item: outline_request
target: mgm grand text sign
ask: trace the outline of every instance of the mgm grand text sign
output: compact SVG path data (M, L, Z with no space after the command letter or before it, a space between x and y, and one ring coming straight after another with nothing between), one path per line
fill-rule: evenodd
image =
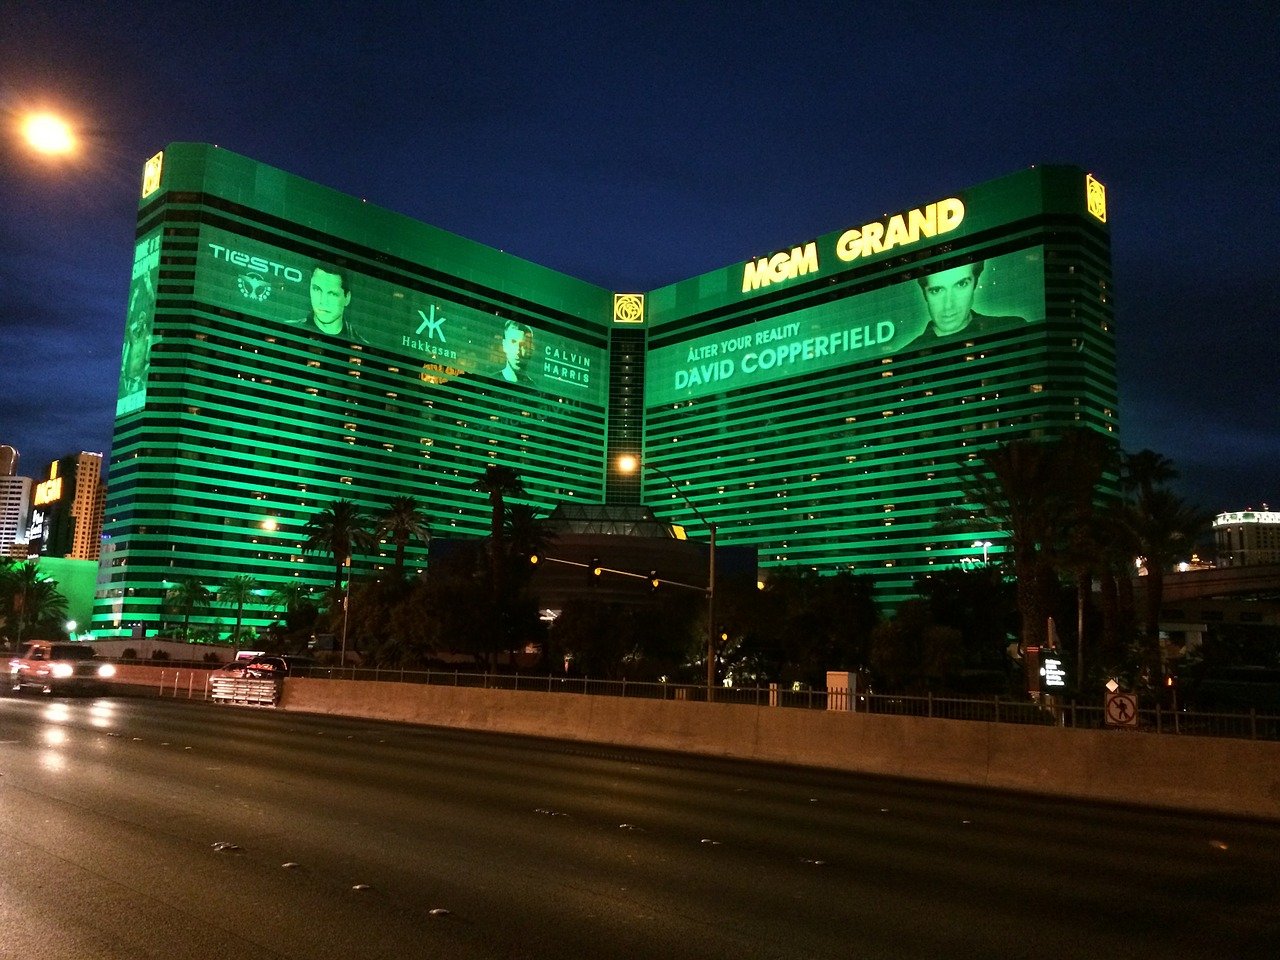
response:
M818 273L822 267L820 257L833 256L840 262L849 263L861 258L883 253L943 235L956 229L964 219L965 208L962 200L952 197L841 232L835 240L833 249L827 254L821 254L818 239L745 263L741 291L747 293L801 276Z

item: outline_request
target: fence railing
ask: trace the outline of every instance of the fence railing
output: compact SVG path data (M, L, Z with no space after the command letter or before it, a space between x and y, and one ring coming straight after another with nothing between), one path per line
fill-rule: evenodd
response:
M1012 697L944 697L931 695L881 694L840 689L795 689L772 685L768 687L718 687L711 693L715 702L748 706L843 711L871 714L1089 729L1109 729L1104 706L1072 700L1038 703ZM292 676L374 682L397 682L485 689L692 701L706 701L707 688L694 684L595 679L560 675L319 666L295 669ZM1280 741L1280 714L1259 711L1213 712L1190 709L1172 710L1158 706L1139 708L1135 723L1126 729L1149 733ZM231 685L201 669L160 670L157 690L160 696L272 705L279 699L277 681L254 681L262 689ZM277 692L272 698L262 692L269 686Z
M858 691L784 688L778 685L766 687L718 687L711 693L715 702L750 706L818 710L844 710L859 713L1090 729L1108 728L1104 705L1062 700L1043 704L1007 697L970 698L868 693ZM293 676L378 682L386 681L487 689L691 701L706 701L707 693L705 686L666 682L660 683L537 674L501 673L467 673L456 671L342 667L317 667L295 670ZM1136 725L1128 729L1142 732L1280 741L1280 716L1252 710L1232 713L1166 709L1158 706L1139 709Z

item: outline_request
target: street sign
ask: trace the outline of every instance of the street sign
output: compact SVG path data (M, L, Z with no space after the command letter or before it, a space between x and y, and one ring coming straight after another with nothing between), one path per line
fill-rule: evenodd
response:
M1063 661L1055 649L1042 651L1041 660L1041 667L1039 672L1042 679L1042 686L1046 691L1061 690L1066 686L1066 674Z
M1105 710L1106 722L1108 726L1137 727L1138 723L1137 697L1130 692L1107 692L1105 703Z

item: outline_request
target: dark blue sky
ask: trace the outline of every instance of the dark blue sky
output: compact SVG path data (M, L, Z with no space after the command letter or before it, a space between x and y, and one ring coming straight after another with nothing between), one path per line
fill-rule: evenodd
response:
M0 33L0 362L4 367L0 439L19 448L26 474L65 452L109 449L138 184L143 160L172 140L211 142L520 256L613 289L649 289L976 184L1037 162L1084 165L1107 185L1113 244L1123 445L1154 448L1177 462L1183 493L1212 511L1280 502L1280 443L1275 306L1280 17L1271 3L1108 3L431 3L10 3ZM19 111L41 105L76 117L85 140L79 159L52 165L26 155L12 132Z

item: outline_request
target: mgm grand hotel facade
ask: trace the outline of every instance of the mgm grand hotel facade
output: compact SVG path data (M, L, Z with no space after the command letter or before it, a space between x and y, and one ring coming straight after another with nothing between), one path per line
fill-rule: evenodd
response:
M337 499L350 499L375 516L396 496L415 497L438 538L482 538L489 532L489 502L474 484L490 464L516 470L531 508L590 517L645 503L674 535L705 542L714 523L718 546L754 550L762 576L781 566L870 575L879 601L890 606L912 595L918 577L1000 553L1001 531L950 533L938 524L942 509L963 503L964 475L992 444L1083 427L1114 439L1118 427L1108 224L1104 186L1080 168L1043 166L876 216L851 218L842 229L652 291L612 292L385 210L213 146L178 142L147 162L139 205L93 633L100 637L156 632L166 620L165 593L185 576L215 588L237 574L255 577L264 597L244 610L246 626L278 618L265 595L290 580L324 589L334 577L329 556L303 553L306 520ZM424 570L429 547L411 543L406 565ZM389 566L392 546L357 563ZM640 470L623 472L623 455L639 458Z

